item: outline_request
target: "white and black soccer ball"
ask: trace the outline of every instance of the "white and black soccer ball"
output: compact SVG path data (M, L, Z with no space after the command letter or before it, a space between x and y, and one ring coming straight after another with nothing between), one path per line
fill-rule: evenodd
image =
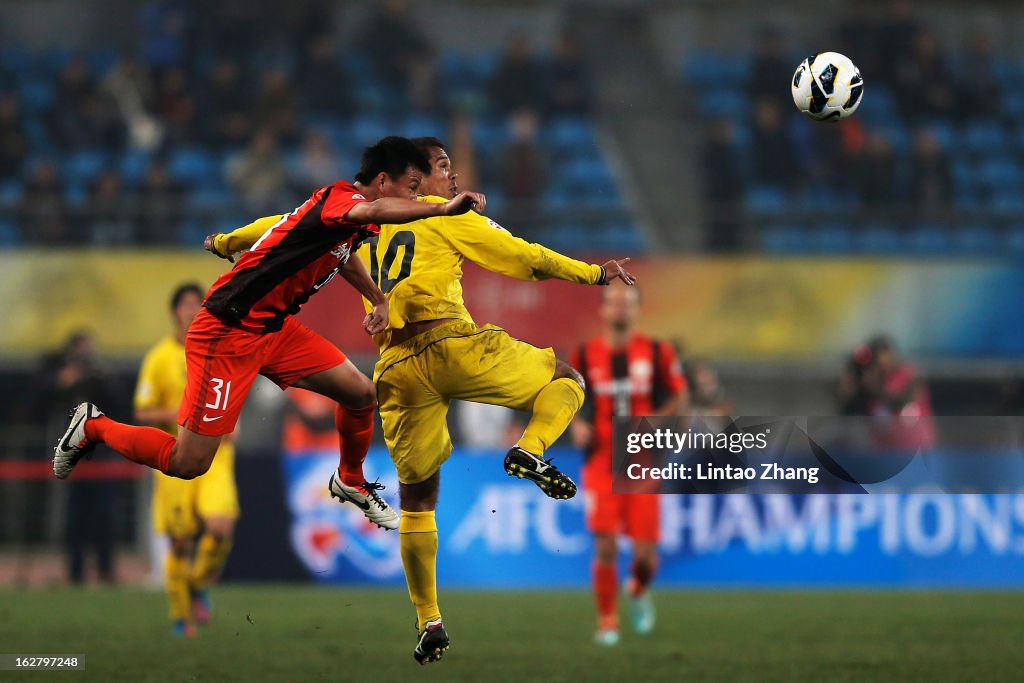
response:
M791 89L794 102L799 110L811 118L819 121L843 119L853 114L859 106L862 99L864 84L859 70L849 58L836 52L823 52L807 58L798 66L793 76Z

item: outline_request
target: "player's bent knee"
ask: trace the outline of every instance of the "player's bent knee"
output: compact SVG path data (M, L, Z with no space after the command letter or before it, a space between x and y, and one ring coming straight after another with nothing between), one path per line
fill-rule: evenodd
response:
M565 378L570 379L575 382L585 391L586 387L584 378L573 366L566 362L560 359L556 361L555 372L552 379L553 381L559 379Z

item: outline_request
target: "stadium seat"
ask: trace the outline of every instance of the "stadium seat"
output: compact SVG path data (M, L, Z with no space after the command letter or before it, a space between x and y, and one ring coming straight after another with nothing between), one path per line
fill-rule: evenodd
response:
M64 178L70 183L88 184L98 176L108 164L110 159L105 150L91 149L71 153L66 157L61 165Z
M952 248L955 254L994 254L999 252L1001 239L997 232L987 225L969 225L955 229L951 233Z
M755 185L747 190L745 198L745 205L747 210L752 213L763 214L778 214L787 210L790 206L790 201L782 189L774 186L766 185Z
M0 218L0 246L7 247L17 246L20 242L20 234L14 221L7 218Z
M770 253L781 254L794 254L803 252L807 250L807 243L803 230L795 226L768 226L761 231L760 241L762 249Z
M718 118L723 117L735 120L743 119L749 116L749 101L743 92L737 89L717 89L704 94L700 99L698 106L699 113L706 118Z
M201 147L182 147L172 153L168 165L168 170L172 178L181 183L190 186L195 186L203 184L211 184L220 185L222 178L222 164L213 154Z
M921 225L912 229L907 238L907 245L912 253L923 256L930 255L940 255L949 253L951 248L951 239L948 231L943 227L931 225Z
M871 225L866 227L857 235L856 244L861 252L872 254L897 254L903 249L904 245L901 233L895 226L883 225Z
M805 239L808 249L814 252L828 254L844 253L852 251L854 246L854 238L853 234L848 226L835 224L833 225L816 226L807 232Z
M0 182L0 207L10 207L17 203L21 199L23 192L22 184L15 180Z
M351 128L351 135L356 144L363 146L371 145L381 138L392 133L386 124L376 117L368 116L359 116L353 122Z
M447 125L438 118L427 115L412 115L399 122L395 129L395 134L410 138L430 136L443 139L447 137Z
M1002 237L1000 251L1004 253L1008 253L1017 256L1024 256L1024 224L1017 224L1009 227Z
M137 150L129 150L122 154L118 164L118 168L123 181L126 185L135 187L140 185L144 182L146 174L149 170L152 161L150 153Z
M1004 128L998 123L986 121L976 121L969 124L965 127L962 142L964 147L967 152L981 156L992 153L993 151L1008 148L1011 141Z

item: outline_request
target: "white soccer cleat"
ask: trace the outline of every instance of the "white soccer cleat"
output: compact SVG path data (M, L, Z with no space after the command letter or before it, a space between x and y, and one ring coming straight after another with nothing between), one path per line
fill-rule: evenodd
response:
M392 530L397 529L399 525L399 516L376 492L384 489L384 485L376 482L365 482L362 486L352 487L343 484L336 470L331 477L329 488L331 495L343 502L350 502L360 508L369 520L381 528Z
M594 643L599 646L606 647L613 647L619 644L620 638L618 629L599 629L594 636Z
M94 444L90 443L86 437L85 426L87 421L102 416L102 412L93 404L85 402L78 405L70 414L70 426L54 448L53 467L55 476L60 479L66 479L71 473L78 462L94 448Z
M646 635L651 633L654 629L656 621L656 612L651 595L650 590L645 590L641 595L631 597L632 624L634 632L641 635Z

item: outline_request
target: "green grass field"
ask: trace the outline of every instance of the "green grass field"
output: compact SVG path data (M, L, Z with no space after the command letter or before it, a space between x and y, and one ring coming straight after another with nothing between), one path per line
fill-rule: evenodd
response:
M405 594L396 590L232 585L215 590L215 622L191 642L170 637L161 593L102 589L31 591L0 590L0 653L84 653L87 671L54 673L0 672L2 680L190 681L259 680L306 681L541 681L634 681L775 680L779 681L894 680L1020 680L1024 662L1024 593L790 592L695 591L658 593L659 629L644 639L626 632L618 648L601 650L591 644L590 596L583 592L445 592L442 603L453 644L444 661L421 668L410 657L415 638L412 611Z

